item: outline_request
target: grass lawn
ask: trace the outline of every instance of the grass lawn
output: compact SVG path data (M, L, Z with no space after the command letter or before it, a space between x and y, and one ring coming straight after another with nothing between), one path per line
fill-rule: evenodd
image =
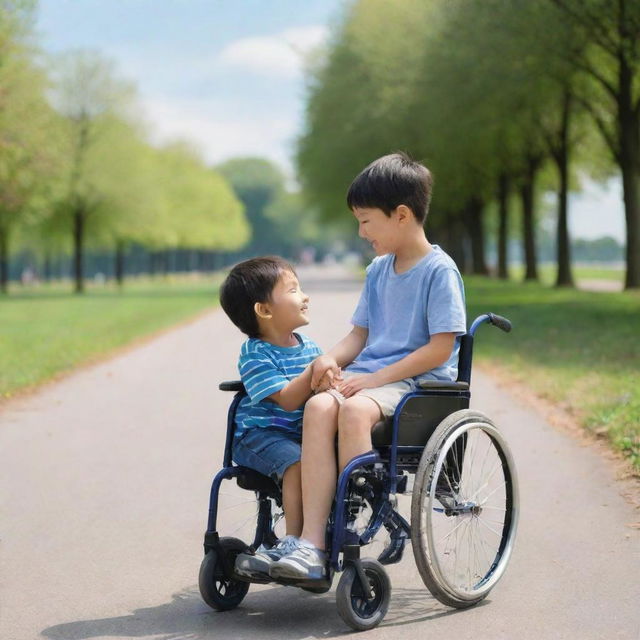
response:
M477 335L475 354L479 360L491 361L547 399L572 413L588 429L609 439L613 447L623 452L640 472L640 295L636 293L598 293L570 290L558 290L536 284L506 283L475 277L465 277L469 318L488 311L507 316L514 324L514 331L508 335L492 327L483 326Z
M26 290L17 287L10 291L10 295L0 299L0 397L10 397L17 389L29 387L141 337L180 322L217 303L217 291L220 280L214 278L190 280L182 279L153 280L145 279L128 281L121 292L114 286L90 286L84 295L78 296L69 292L70 284L54 284Z
M622 268L602 266L590 266L582 264L572 266L572 273L575 281L588 280L606 280L623 284L625 277L625 272ZM554 285L557 273L557 267L552 264L540 264L538 269L540 280L543 284ZM525 272L523 266L511 266L509 269L510 276L515 280L522 280Z

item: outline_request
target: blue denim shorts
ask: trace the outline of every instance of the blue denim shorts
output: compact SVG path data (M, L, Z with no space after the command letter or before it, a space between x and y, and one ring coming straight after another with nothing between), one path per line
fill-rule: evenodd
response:
M254 428L241 435L239 439L234 440L232 454L233 459L236 464L248 467L270 477L279 483L288 467L300 461L301 453L301 435L267 428Z

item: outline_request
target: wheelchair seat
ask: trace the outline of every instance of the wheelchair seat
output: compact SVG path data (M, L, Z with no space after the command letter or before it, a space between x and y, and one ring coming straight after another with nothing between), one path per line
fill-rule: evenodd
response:
M252 469L245 467L240 467L240 472L237 476L237 483L240 488L263 493L270 497L280 497L280 490L274 480Z
M417 390L408 394L399 406L397 411L399 423L398 440L398 446L424 447L430 437L442 420L452 413L469 407L469 384L465 382L449 382L433 380L420 382ZM374 424L372 431L372 443L375 448L392 446L393 416Z

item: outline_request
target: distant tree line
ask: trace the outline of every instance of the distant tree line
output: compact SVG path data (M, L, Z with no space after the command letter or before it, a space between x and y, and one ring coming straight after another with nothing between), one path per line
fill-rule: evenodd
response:
M326 221L337 219L344 209L343 196L352 177L374 158L401 148L427 164L435 174L435 192L429 222L430 236L442 242L465 271L487 274L487 233L496 235L498 277L507 278L509 237L520 234L527 280L538 279L535 229L542 215L541 192L555 191L557 286L573 286L568 223L568 191L579 189L581 179L603 180L618 174L622 179L626 225L626 288L640 288L640 3L633 0L460 0L356 0L346 6L342 20L337 22L324 55L313 63L309 81L305 131L299 142L297 159L304 191Z
M176 270L209 270L246 253L263 251L291 253L320 234L298 195L285 189L285 180L278 168L265 160L244 157L215 168L207 166L198 152L182 141L160 147L150 145L133 86L121 78L111 63L93 51L72 51L47 60L34 43L33 24L36 5L32 0L0 0L0 292L7 293L9 277L37 276L42 279L72 276L76 293L84 291L87 272L113 277L120 283L128 273L163 273Z

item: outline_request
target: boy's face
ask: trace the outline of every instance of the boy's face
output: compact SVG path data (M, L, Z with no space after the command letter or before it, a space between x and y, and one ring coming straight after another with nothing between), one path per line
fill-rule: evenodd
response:
M271 295L271 299L265 305L270 315L270 321L277 330L290 331L310 323L307 315L309 298L302 290L296 276L291 271L282 271Z
M358 232L360 237L368 241L378 256L390 253L394 253L396 248L399 228L397 210L392 211L389 217L381 209L375 208L361 208L357 207L353 209L353 213L357 220L359 225Z

